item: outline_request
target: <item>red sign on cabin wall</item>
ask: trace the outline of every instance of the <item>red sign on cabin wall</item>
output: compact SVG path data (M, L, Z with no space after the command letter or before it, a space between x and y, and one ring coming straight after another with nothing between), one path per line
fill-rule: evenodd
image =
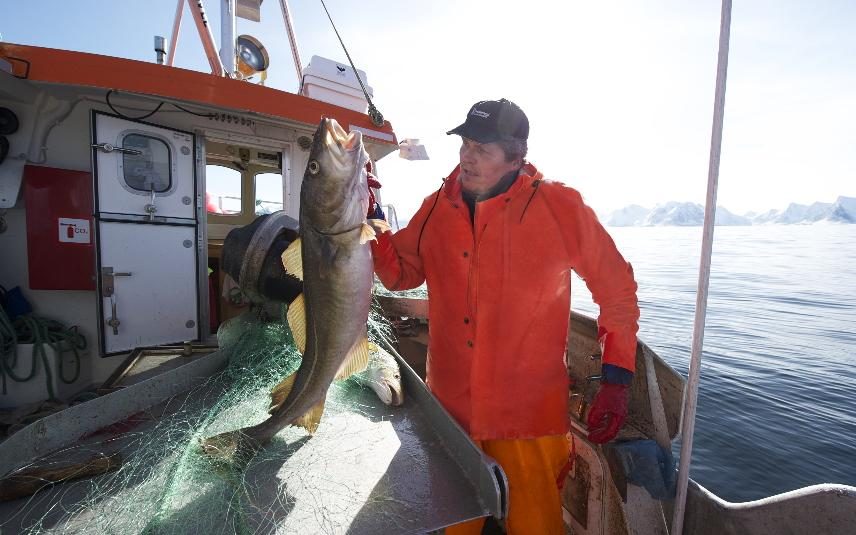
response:
M92 178L90 172L86 172L27 165L24 170L24 192L27 226L27 247L30 289L47 290L95 290L95 256L92 215L93 210Z

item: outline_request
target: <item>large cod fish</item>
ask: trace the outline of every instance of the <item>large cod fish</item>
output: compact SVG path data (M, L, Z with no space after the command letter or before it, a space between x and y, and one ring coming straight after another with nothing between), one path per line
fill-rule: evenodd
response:
M346 133L334 119L323 118L316 132L302 183L298 238L281 254L286 273L303 280L304 292L288 306L288 322L302 356L300 368L271 391L270 417L260 424L207 439L202 444L206 452L219 457L255 451L267 444L278 431L295 423L314 433L321 418L327 390L334 379L343 379L365 370L369 359L367 329L373 279L373 266L369 242L376 234L366 221L369 193L365 168L368 158L359 132Z

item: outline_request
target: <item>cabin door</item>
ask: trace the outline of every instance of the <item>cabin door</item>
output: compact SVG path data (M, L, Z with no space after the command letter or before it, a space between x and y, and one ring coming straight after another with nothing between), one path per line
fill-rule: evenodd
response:
M93 117L93 159L99 278L98 283L101 342L102 356L129 351L135 348L198 340L200 331L198 276L199 241L194 151L194 136L188 133L96 113Z

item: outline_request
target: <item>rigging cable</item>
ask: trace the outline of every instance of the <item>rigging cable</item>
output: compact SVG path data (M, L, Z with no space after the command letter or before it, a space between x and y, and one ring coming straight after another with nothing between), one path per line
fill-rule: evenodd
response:
M362 81L342 39L325 4L324 0L320 0L323 7L340 42L357 79L361 87L368 104L368 114L374 124L379 127L384 125L384 117L374 105Z
M106 102L108 106L115 114L124 119L129 120L142 120L150 117L156 113L160 110L164 103L162 100L157 107L150 112L145 114L138 117L131 117L123 114L116 109L113 105L110 100L110 95L116 91L112 89L106 93L105 98Z
M219 115L215 113L196 112L188 109L178 104L171 102L159 101L158 105L152 110L138 117L134 117L128 116L122 113L115 108L110 99L111 93L117 93L116 90L111 89L106 94L105 99L108 106L115 114L121 118L128 120L137 121L149 118L160 110L164 104L169 104L177 109L181 111L195 116L209 118L215 118ZM133 110L137 108L129 108Z

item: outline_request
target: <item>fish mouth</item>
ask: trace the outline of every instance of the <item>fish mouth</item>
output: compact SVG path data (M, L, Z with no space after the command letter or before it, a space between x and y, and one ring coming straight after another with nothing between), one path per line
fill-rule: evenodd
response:
M403 391L394 387L390 385L389 388L391 395L391 400L390 405L395 406L399 406L403 404L404 398Z
M402 390L399 386L385 380L374 380L369 384L379 398L385 405L398 406L402 405L404 401L404 398Z
M358 131L348 132L343 129L336 120L328 118L322 118L324 137L323 143L329 148L337 146L347 152L352 152L360 147L362 134Z

